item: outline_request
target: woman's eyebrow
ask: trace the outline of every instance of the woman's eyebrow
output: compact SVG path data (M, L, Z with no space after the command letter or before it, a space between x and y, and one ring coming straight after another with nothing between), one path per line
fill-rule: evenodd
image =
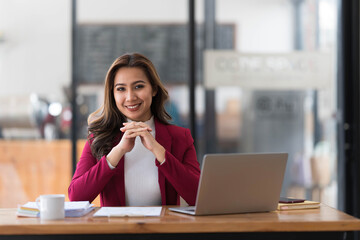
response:
M143 80L139 80L134 82L133 81L132 85L137 85L135 84L141 83L145 84L146 82Z
M136 81L132 83L131 84L131 85L135 85L140 83L145 84L147 83L143 80L139 80L137 81ZM118 86L126 86L126 84L122 83L117 83L116 82L115 87Z

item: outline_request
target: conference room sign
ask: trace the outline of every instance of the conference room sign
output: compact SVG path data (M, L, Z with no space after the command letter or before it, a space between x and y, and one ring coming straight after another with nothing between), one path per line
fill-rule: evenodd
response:
M273 90L283 90L322 89L329 88L333 82L334 72L332 55L328 53L303 51L287 53L265 53L261 54L255 53L243 53L235 51L223 50L206 50L204 58L204 67L205 71L204 80L205 87L210 89L222 86L238 86L243 88Z

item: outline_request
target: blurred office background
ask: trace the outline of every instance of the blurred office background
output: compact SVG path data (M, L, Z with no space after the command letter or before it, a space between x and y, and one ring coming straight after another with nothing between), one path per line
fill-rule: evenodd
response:
M116 57L126 52L140 52L149 57L154 63L170 94L170 101L167 106L174 123L192 130L200 164L204 154L222 152L289 152L289 157L282 195L312 199L345 210L349 191L343 188L350 173L346 169L346 144L342 126L348 129L351 125L346 125L343 106L345 95L343 84L346 66L343 60L347 53L343 49L345 31L342 27L346 19L342 18L344 9L350 11L350 2L335 0L93 0L0 0L0 207L14 207L27 201L34 201L37 196L44 193L67 193L67 188L87 135L87 116L102 104L104 79L107 69Z

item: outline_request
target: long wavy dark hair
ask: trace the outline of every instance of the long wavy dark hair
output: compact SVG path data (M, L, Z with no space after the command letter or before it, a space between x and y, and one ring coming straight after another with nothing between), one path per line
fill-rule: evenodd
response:
M164 106L169 97L167 91L162 83L158 74L154 66L150 60L144 56L138 53L128 53L119 57L113 62L108 71L105 79L104 102L102 106L97 110L89 115L88 122L89 125L88 130L89 132L88 139L92 140L91 149L93 156L99 159L103 156L109 153L113 146L115 140L119 133L120 129L126 120L126 117L119 110L116 105L114 97L114 82L115 76L118 70L123 67L139 68L143 70L150 82L153 89L157 91L156 95L152 99L151 111L154 117L163 124L169 124L171 117L166 111Z

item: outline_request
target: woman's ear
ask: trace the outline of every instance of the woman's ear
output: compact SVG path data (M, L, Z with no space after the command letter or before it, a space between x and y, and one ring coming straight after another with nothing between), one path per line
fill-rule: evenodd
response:
M158 89L159 88L155 87L154 86L152 96L155 97L157 93Z

